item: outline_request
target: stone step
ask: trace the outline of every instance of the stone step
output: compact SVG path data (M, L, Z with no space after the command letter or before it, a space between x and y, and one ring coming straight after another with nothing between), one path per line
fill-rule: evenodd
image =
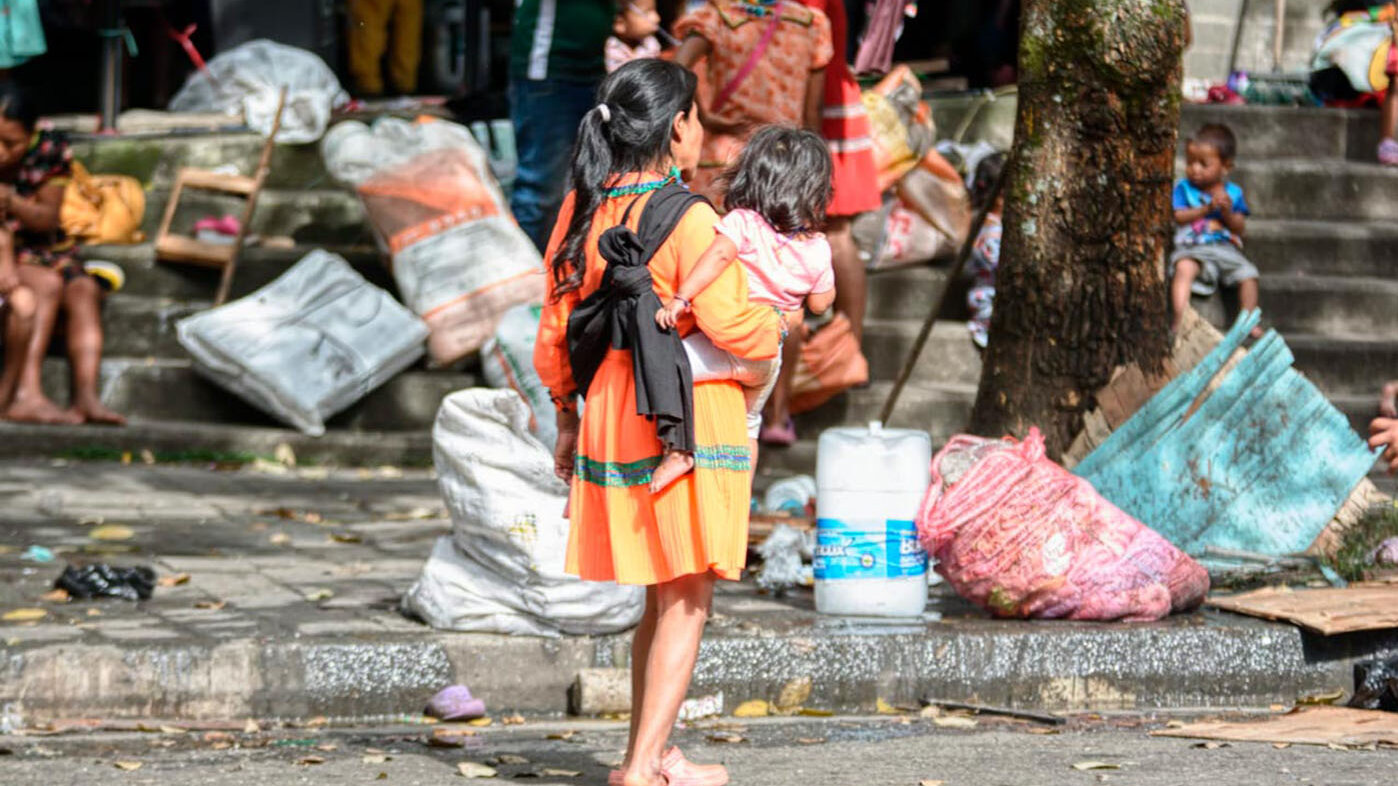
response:
M176 171L183 167L214 169L230 165L237 167L240 174L252 175L262 151L264 139L254 132L216 133L134 137L107 137L83 136L74 138L72 148L75 157L94 173L129 175L138 179L149 189L168 189L173 183ZM302 145L279 145L274 149L267 181L268 187L298 189L317 188L334 184L323 166L318 144Z
M271 459L281 444L289 445L301 463L346 466L375 466L379 465L426 466L431 464L431 437L428 431L366 432L332 430L320 437L310 437L292 429L160 420L134 422L126 427L34 425L0 422L0 458L40 458L63 457L110 459L129 453L134 457L147 449L164 461L249 461L255 457Z
M251 227L252 233L264 236L292 237L299 244L372 245L374 241L359 198L349 191L331 187L310 189L265 189L260 195ZM170 229L176 234L189 234L197 220L206 216L242 215L246 202L240 197L201 191L185 190ZM148 191L143 230L153 240L161 222L170 194L165 188Z
M958 321L942 320L937 322L918 360L910 381L922 383L973 385L979 382L981 362L980 356L964 324ZM922 323L907 319L900 320L868 319L865 326L863 349L869 363L870 379L876 381L894 381L911 351Z
M1379 336L1391 336L1398 327L1398 282L1383 278L1294 274L1269 276L1264 271L1260 284L1260 304L1265 321L1285 335L1306 334L1337 338L1369 339ZM1209 298L1194 297L1193 308L1219 328L1230 325L1236 314L1236 292L1222 291Z
M1398 172L1375 164L1301 159L1251 160L1241 157L1232 177L1244 188L1254 215L1270 219L1333 220L1340 221L1363 220L1389 220L1398 210Z
M1390 379L1398 379L1398 341L1378 339L1341 339L1305 334L1288 334L1285 338L1295 357L1294 367L1303 373L1329 397L1346 396L1359 396L1367 399L1372 410L1382 385Z
M1211 123L1223 123L1231 128L1238 140L1237 158L1240 163L1273 158L1304 158L1316 161L1346 159L1371 161L1378 141L1376 113L1354 110L1318 109L1307 107L1241 106L1186 104L1181 107L1180 148L1182 153L1185 140L1201 126Z
M120 297L147 296L178 300L209 301L217 287L220 271L190 265L156 261L153 242L133 245L96 245L83 247L80 253L84 258L106 260L119 264L126 273L126 285ZM271 282L312 250L315 246L282 248L254 245L245 248L240 257L231 292L231 299L241 297ZM392 277L377 248L371 245L320 246L343 257L373 284L394 291Z
M934 265L924 265L899 269L870 271L867 280L868 302L867 317L882 319L907 319L921 322L940 296L951 275L950 261L940 261ZM966 295L970 282L969 277L963 276L952 283L941 314L942 319L963 320L967 317Z
M1276 273L1287 273L1340 276L1374 276L1391 279L1398 276L1398 226L1391 220L1363 221L1275 220L1266 218L1248 221L1246 252L1263 273L1262 287L1266 288L1268 277Z
M101 377L103 403L137 421L178 421L280 428L282 423L197 373L189 360L154 360L113 357L103 360ZM399 374L326 423L329 428L353 431L429 431L441 400L450 393L479 384L478 376L468 373L414 370ZM66 361L57 357L46 359L43 371L45 390L57 401L66 401L70 373Z

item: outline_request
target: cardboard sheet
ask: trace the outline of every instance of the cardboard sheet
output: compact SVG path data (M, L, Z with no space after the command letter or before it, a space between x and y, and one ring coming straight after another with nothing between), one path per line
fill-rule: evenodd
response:
M1214 607L1265 619L1290 622L1323 635L1331 635L1356 631L1398 628L1398 585L1370 583L1339 588L1305 589L1298 590L1270 587L1238 595L1212 597L1206 602Z
M1256 721L1234 722L1213 721L1193 724L1178 728L1153 731L1152 736L1263 743L1352 746L1375 744L1398 745L1398 713L1340 707L1321 706L1302 709Z

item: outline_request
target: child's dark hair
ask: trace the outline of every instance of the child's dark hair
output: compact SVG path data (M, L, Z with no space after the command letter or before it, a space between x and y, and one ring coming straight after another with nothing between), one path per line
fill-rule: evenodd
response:
M604 203L606 186L613 176L659 166L669 153L673 125L677 115L693 112L697 80L693 73L671 62L654 59L644 59L628 62L604 79L597 92L598 105L586 113L580 125L571 163L571 181L574 191L573 211L564 239L551 264L555 297L574 290L581 285L586 257L585 246L596 210Z
M1223 124L1212 123L1201 126L1187 141L1197 144L1211 146L1217 151L1221 160L1225 162L1232 162L1236 156L1237 146L1236 137L1229 127Z
M820 136L810 131L780 126L768 126L759 130L749 139L732 168L726 173L727 189L724 204L726 210L747 209L759 213L777 232L786 234L818 230L824 223L831 194L833 166L827 145Z
M996 152L987 155L977 164L971 184L969 195L972 207L976 211L982 210L989 205L996 190L996 186L1001 178L1008 156L1003 152Z
M24 90L11 80L2 80L0 84L0 117L20 123L26 130L32 132L37 124L39 115L35 105L29 99Z

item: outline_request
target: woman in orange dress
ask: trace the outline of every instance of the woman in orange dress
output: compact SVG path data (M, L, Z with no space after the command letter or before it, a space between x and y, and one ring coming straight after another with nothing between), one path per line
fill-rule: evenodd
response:
M571 371L566 334L568 317L583 299L600 287L606 263L596 248L602 232L621 223L630 205L633 229L651 192L674 180L670 172L695 168L704 134L694 101L695 75L660 59L630 62L606 78L598 92L598 105L583 118L572 166L573 193L567 196L545 256L552 274L535 350L535 366L558 407L559 435L555 470L571 484L567 569L586 580L648 585L646 608L632 645L633 711L626 761L610 782L633 786L658 786L665 783L727 783L723 768L692 765L665 745L689 685L716 578L738 579L745 563L751 463L747 444L743 393L735 381L704 382L694 385L695 470L654 496L647 485L663 453L654 423L638 415L631 352L611 348L586 391L578 390ZM692 314L678 325L682 335L701 329L716 345L743 358L774 358L779 344L778 316L772 310L749 305L744 273L734 264L694 301ZM716 236L717 214L702 202L690 208L648 265L659 297L670 298ZM576 401L585 394L587 408L579 421Z
M764 125L775 124L803 127L819 133L825 84L824 71L832 56L831 25L823 12L787 0L713 0L682 17L674 27L681 44L674 61L690 69L703 60L710 96L701 108L705 132L703 151L691 187L719 204L722 190L717 176L733 163L752 132Z

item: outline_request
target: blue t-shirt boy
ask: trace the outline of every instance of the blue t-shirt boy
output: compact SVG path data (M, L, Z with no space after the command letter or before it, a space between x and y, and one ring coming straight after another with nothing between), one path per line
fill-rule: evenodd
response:
M1196 246L1220 243L1236 242L1234 236L1223 223L1221 211L1212 211L1203 218L1179 227L1175 236L1176 247ZM1193 209L1212 204L1212 195L1197 188L1186 179L1180 179L1173 190L1172 207L1175 211ZM1251 214L1241 187L1230 181L1224 184L1226 192L1233 205L1233 212L1243 216Z

